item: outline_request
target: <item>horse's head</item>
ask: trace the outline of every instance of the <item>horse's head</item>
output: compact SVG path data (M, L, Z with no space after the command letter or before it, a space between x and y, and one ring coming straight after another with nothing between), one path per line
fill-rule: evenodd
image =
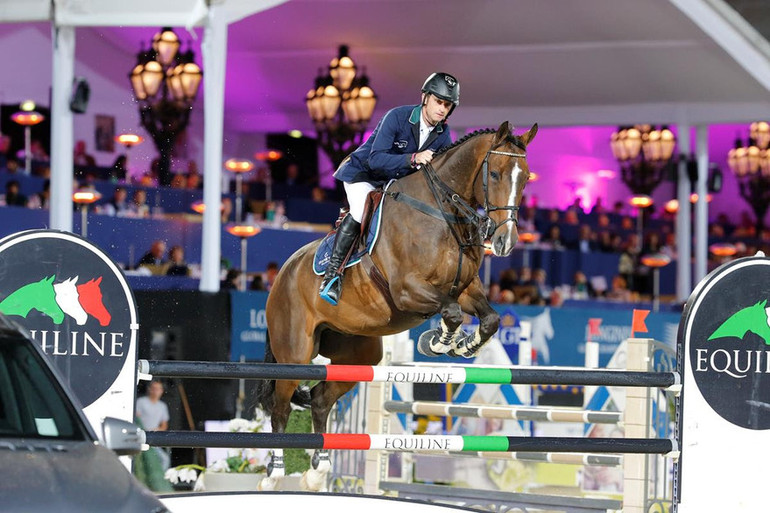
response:
M506 256L510 254L518 239L518 211L522 198L522 194L529 178L529 170L526 158L526 147L535 136L538 129L537 123L528 131L520 136L513 136L510 124L506 121L501 124L483 161L480 180L476 180L476 197L484 199L478 202L483 205L486 213L490 220L487 235L491 242L493 253L497 256Z

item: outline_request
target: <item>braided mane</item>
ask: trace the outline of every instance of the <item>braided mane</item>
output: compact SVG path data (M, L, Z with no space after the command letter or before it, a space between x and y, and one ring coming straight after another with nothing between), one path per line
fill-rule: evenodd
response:
M497 129L493 128L483 128L467 134L462 137L450 145L440 149L434 153L434 157L441 155L453 149L466 142L466 141L479 135L492 134L497 132ZM526 147L518 136L510 134L506 138L506 140L523 149Z

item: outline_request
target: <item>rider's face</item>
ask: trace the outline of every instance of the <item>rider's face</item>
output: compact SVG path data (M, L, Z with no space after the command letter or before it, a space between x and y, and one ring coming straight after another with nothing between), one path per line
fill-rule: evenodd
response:
M425 120L431 125L435 125L445 119L449 113L452 106L452 103L448 101L440 99L431 94L427 94L423 104L422 110Z

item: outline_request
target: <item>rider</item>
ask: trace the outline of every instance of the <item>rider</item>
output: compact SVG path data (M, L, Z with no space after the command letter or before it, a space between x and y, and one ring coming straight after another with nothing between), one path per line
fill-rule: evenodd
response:
M333 251L319 291L321 297L333 305L337 304L341 293L343 269L343 263L358 235L368 193L390 180L402 177L414 172L417 166L431 162L434 152L452 143L446 120L459 103L460 85L455 77L446 73L432 73L421 88L421 105L410 105L393 108L383 117L367 140L344 160L334 174L335 178L343 182L351 212L342 221L337 231Z

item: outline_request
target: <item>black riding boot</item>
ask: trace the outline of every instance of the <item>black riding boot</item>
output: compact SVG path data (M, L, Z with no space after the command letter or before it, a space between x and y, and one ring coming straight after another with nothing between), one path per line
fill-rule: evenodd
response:
M332 254L319 291L320 297L333 305L337 305L341 294L342 283L342 279L344 271L343 264L352 246L359 237L361 224L354 220L351 215L347 215L341 223L337 231Z

